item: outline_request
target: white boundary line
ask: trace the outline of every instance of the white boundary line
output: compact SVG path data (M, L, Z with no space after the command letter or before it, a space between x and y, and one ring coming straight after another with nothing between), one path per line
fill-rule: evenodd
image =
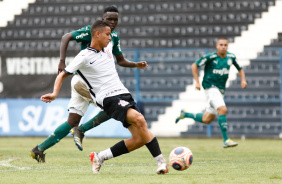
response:
M11 162L15 160L17 160L20 158L8 158L10 159L2 160L0 162L0 166L12 168L16 170L27 170L32 168L29 167L19 167L15 166L10 163ZM2 169L1 171L3 171Z

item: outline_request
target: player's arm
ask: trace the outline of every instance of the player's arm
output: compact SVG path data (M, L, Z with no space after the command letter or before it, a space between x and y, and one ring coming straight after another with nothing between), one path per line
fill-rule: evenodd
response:
M233 65L235 66L239 73L239 75L241 79L241 86L244 90L247 86L247 83L245 77L245 73L242 68L237 62L236 56L233 60Z
M46 94L41 96L41 100L47 103L49 103L54 100L55 100L59 92L62 85L64 79L69 76L68 74L63 71L58 75L57 75L54 86L53 92L51 93Z
M133 68L135 67L141 69L145 69L149 66L148 65L146 61L141 61L136 63L128 60L124 58L123 54L122 54L115 56L116 58L117 64L120 66L125 67L129 67Z
M73 35L70 33L66 33L68 34L63 35L61 40L60 51L60 61L58 67L58 74L63 71L66 66L65 62L66 54L69 42L72 40L74 40Z
M196 63L193 63L191 67L193 76L196 82L195 87L196 89L200 90L201 88L201 86L199 80L198 69L198 65L197 67Z
M247 88L247 83L245 77L245 71L244 73L243 69L242 69L238 71L239 73L239 75L241 79L241 86L243 89Z

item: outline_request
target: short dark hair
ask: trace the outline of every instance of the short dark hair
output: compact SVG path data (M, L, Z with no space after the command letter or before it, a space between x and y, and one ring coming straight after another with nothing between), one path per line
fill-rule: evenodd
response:
M97 30L108 26L109 27L111 26L102 20L97 20L92 24L91 29L91 35L94 35Z
M217 40L217 41L222 40L227 40L228 42L228 38L223 36L221 38L220 36Z
M115 12L119 13L119 12L116 6L114 5L110 5L112 6L107 7L104 9L104 13L111 12Z

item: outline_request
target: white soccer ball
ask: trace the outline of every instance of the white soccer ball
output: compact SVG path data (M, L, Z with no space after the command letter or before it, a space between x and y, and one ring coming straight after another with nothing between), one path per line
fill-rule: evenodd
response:
M190 167L193 161L193 155L191 151L191 150L186 147L178 147L174 149L173 149L170 154L169 157L169 164L176 170L181 171L185 170Z

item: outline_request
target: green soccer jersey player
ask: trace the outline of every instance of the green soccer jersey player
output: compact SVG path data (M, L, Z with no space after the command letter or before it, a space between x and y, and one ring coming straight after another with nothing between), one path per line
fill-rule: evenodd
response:
M205 91L207 102L205 113L197 113L197 114L186 112L182 110L179 117L175 120L177 124L180 119L191 118L201 123L210 124L218 113L218 121L221 131L223 138L223 148L233 147L238 145L238 143L233 141L228 137L227 130L227 123L226 119L227 109L224 100L224 96L225 88L229 73L230 68L233 64L238 71L241 79L241 88L247 88L247 83L245 78L245 74L242 68L237 63L235 55L227 51L228 47L228 40L225 38L219 38L216 45L217 51L213 53L208 54L204 56L191 65L192 71L194 78L196 82L196 89L200 90L201 86L199 81L198 72L198 67L205 66L204 71L204 75L202 85Z
M78 75L74 75L71 82L71 98L68 107L69 113L68 120L55 129L55 131L45 140L40 144L31 150L30 155L39 162L45 162L45 155L43 152L57 143L63 138L68 135L71 130L74 137L75 143L79 150L83 150L82 144L82 140L85 132L93 128L110 119L110 118L104 111L100 111L97 115L85 123L78 127L80 120L87 110L90 104L96 105L92 99L84 81ZM110 6L105 8L103 16L103 21L110 25L111 31L111 42L113 42L113 49L112 53L116 58L117 64L124 67L135 67L140 69L144 69L148 66L146 61L141 61L136 63L125 59L122 53L120 46L120 42L118 34L114 30L118 23L119 12L116 6ZM66 34L62 37L60 51L60 61L58 67L58 74L62 72L66 66L65 61L68 44L71 40L75 40L76 42L81 43L81 49L85 49L91 41L91 24L78 30Z

